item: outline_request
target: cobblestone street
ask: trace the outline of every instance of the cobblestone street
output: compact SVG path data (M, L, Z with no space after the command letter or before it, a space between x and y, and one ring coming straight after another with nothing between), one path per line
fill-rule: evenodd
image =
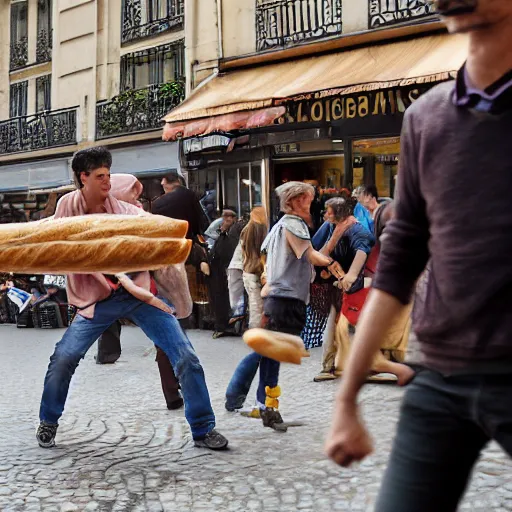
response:
M358 466L349 470L340 469L324 458L322 447L329 421L337 382L313 384L312 379L319 367L321 349L316 349L302 367L283 366L281 382L283 393L281 409L286 420L303 421L303 426L290 428L287 434L279 434L262 427L259 420L249 419L224 411L222 394L237 363L247 350L239 338L211 339L210 333L195 331L189 333L204 366L220 431L228 437L231 450L215 453L194 447L182 411L167 411L151 344L137 328L123 328L123 353L119 362L112 366L95 365L93 348L78 368L57 436L57 447L51 450L39 449L35 439L39 402L48 359L62 331L42 330L20 330L0 325L0 371L3 377L0 401L0 511L71 511L75 510L100 511L296 511L371 510L390 448L402 391L391 386L367 385L362 395L367 419L376 444L376 453ZM486 451L479 463L462 508L485 512L512 510L511 461L493 444Z

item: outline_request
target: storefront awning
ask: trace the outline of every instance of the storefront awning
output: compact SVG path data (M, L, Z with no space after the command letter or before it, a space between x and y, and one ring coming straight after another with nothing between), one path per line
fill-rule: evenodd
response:
M67 158L56 159L15 164L3 165L0 168L0 193L13 192L20 192L43 189L51 189L72 184L72 175Z
M228 132L233 130L248 129L266 126L271 124L285 113L285 107L282 106L278 107L270 107L266 109L240 111L227 114L201 118L182 122L166 123L164 129L163 139L167 141L174 140L179 137L185 138L217 132Z
M213 131L222 123L223 131L245 128L237 117L224 117L221 122L200 120L208 118L243 112L253 112L246 115L248 121L257 109L261 113L286 101L314 96L319 98L417 84L423 84L442 81L454 76L463 63L467 55L467 38L462 35L449 36L443 34L372 46L236 71L218 76L196 91L184 102L165 116L164 140L173 140L179 136L204 135ZM264 121L271 125L276 120L267 114Z

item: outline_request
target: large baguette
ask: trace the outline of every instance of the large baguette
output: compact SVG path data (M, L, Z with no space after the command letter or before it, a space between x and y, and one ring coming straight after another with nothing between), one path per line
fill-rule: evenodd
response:
M254 328L244 332L243 341L256 352L261 355L277 361L301 365L302 358L309 356L300 337L285 333L267 330L260 328Z
M65 274L76 273L83 274L99 272L109 274L159 269L168 265L185 262L191 249L192 241L182 238L150 238L135 236L117 236L98 240L72 241L58 241L22 244L12 242L0 244L0 272L7 272L33 274Z
M157 215L140 215L142 216L101 214L99 215L88 215L55 219L45 219L41 221L0 225L0 246L8 242L17 245L59 241L80 241L108 239L115 236L142 236L146 238L184 238L188 229L188 222Z

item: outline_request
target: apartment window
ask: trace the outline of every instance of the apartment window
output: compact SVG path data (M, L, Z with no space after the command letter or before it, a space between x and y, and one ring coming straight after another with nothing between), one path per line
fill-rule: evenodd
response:
M10 55L10 69L12 70L21 68L27 65L28 61L28 2L25 0L23 1L16 1L11 3L11 18L10 22L11 26Z
M184 75L184 44L182 39L180 42L160 46L146 50L132 53L126 55L121 58L121 91L144 88L150 85L160 84L175 80L181 79Z
M342 0L256 0L256 27L257 49L259 51L270 49L287 47L304 42L341 34L342 30Z
M434 7L431 0L369 0L369 28L375 28L381 26L391 25L411 20L430 16L434 14Z
M51 75L47 75L36 78L36 112L40 112L47 111L51 110Z
M37 36L36 59L38 63L51 61L52 53L52 0L38 0Z
M10 112L9 114L11 118L18 117L26 116L27 114L28 85L28 81L25 81L16 83L10 85Z
M184 0L123 0L122 23L122 42L125 43L134 40L143 38L164 32L173 29L181 28L183 26L184 8Z

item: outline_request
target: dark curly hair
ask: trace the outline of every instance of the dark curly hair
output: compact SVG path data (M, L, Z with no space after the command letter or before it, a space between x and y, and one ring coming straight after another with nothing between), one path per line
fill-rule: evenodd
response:
M80 177L81 173L85 173L88 175L95 170L104 167L110 169L112 165L112 156L109 150L105 147L101 146L97 146L78 151L74 155L72 161L72 167L74 175L75 184L80 190L84 186Z

